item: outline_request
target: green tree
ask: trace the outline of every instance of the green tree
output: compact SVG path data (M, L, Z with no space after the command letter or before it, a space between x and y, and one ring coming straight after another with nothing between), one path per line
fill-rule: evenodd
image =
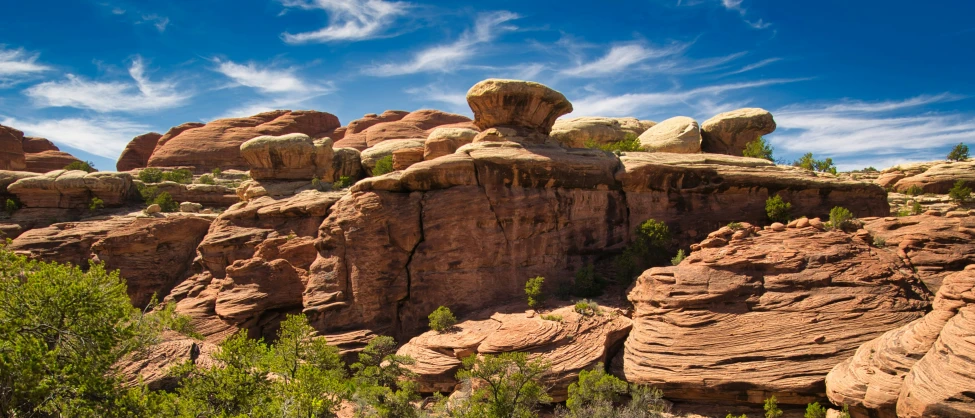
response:
M329 345L324 338L315 338L315 330L308 325L306 316L300 315L290 315L281 324L277 340L270 349L269 370L280 378L274 381L272 389L274 394L274 410L280 411L282 416L293 417L332 417L340 406L343 399L349 398L349 391L345 381L345 370L337 348Z
M148 184L161 182L163 179L163 174L162 170L153 167L149 167L144 169L140 171L138 175L138 179L144 183Z
M765 418L780 418L784 413L777 405L777 400L775 396L771 396L771 397L765 400L764 404Z
M830 210L830 216L829 227L833 229L845 230L852 229L855 218L853 214L846 208L837 206Z
M467 399L450 412L450 416L461 417L509 418L525 418L536 417L538 406L551 400L540 383L541 377L549 370L549 364L543 361L530 359L525 352L508 352L497 355L473 355L464 359L463 368L457 375L458 379L464 382Z
M545 297L543 290L544 277L538 276L537 277L531 278L526 282L525 291L529 308L534 308L544 303Z
M340 176L338 180L333 183L333 190L339 190L347 188L353 185L356 182L349 176Z
M773 222L779 222L784 223L788 222L791 215L792 204L788 202L785 202L783 198L779 195L775 195L775 196L768 198L765 206L768 219Z
M624 250L622 254L616 258L614 262L617 272L617 282L624 286L628 285L640 274L650 266L664 265L671 261L672 256L670 252L672 241L672 237L668 227L665 223L652 219L648 219L637 228L632 241ZM582 297L591 295L578 295Z
M457 319L448 307L444 306L440 306L428 316L429 323L429 327L437 332L441 333L450 329L457 323Z
M179 212L179 203L174 200L171 195L167 192L162 192L157 195L152 199L151 204L158 204L163 212Z
M356 413L357 417L407 418L418 417L418 411L410 403L419 400L419 395L415 392L413 383L407 379L416 376L406 367L416 363L411 357L396 354L396 342L392 337L380 336L372 340L359 355L359 361L350 366L355 373L354 380L356 388L355 400L357 404Z
M770 161L774 161L773 154L774 148L762 137L758 137L757 139L746 144L746 146L743 152L743 156L748 157L765 159Z
M803 418L826 418L827 410L817 402L813 402L815 403L808 404Z
M375 166L372 171L372 176L378 176L386 174L394 171L393 166L392 155L388 155L381 158L377 161Z
M84 171L89 173L98 171L94 167L93 163L89 161L73 161L64 167L65 170L79 170Z
M7 251L0 244L0 417L54 416L111 416L112 405L122 396L121 383L112 366L124 356L138 353L148 340L148 330L138 310L132 307L123 281L116 272L107 272L102 264L92 263L87 271L75 266L32 261Z
M577 414L585 407L598 403L605 403L614 404L620 401L621 397L628 393L629 388L627 383L605 372L603 363L598 363L593 370L582 370L579 374L578 381L569 385L566 405L572 413Z
M949 191L949 198L953 201L957 203L963 203L969 200L972 192L971 188L967 187L965 180L958 180Z
M355 374L355 378L359 381L392 388L396 388L401 378L410 377L414 375L406 366L414 365L416 361L409 357L396 354L396 342L391 336L377 336L358 354L358 362L352 364L351 368Z
M5 202L4 210L9 214L13 214L15 212L20 208L20 204L17 200L12 198L8 198Z
M686 254L683 249L679 249L677 253L671 260L671 264L675 266L680 264L686 257Z
M837 171L831 158L827 158L824 160L815 160L812 153L807 153L794 162L793 166L799 167L807 170L828 173L836 174Z
M968 146L963 143L958 143L949 153L946 160L953 161L966 161L969 157L969 150Z

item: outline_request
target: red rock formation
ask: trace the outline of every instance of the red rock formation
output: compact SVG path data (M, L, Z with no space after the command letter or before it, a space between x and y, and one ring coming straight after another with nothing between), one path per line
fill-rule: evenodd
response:
M471 87L466 96L469 104L475 115L474 124L483 131L489 128L512 128L528 142L535 143L545 142L557 118L573 111L572 105L561 93L539 83L514 80L489 79L480 82Z
M170 374L170 369L183 363L189 361L204 368L209 368L217 364L213 357L220 349L217 345L196 339L171 331L166 330L160 336L158 342L152 345L138 355L131 355L119 362L118 372L127 386L133 386L141 382L151 390L172 390L176 388L178 383L177 377Z
M671 398L712 402L760 402L773 394L781 404L804 404L824 397L824 379L833 365L852 354L861 344L891 329L921 317L929 306L927 290L895 254L874 248L859 237L840 232L823 232L810 225L803 229L788 229L782 232L764 231L754 238L731 239L727 244L711 246L691 254L679 266L648 269L638 280L628 297L634 304L633 329L613 367L629 382L658 386Z
M28 171L39 173L45 173L63 169L70 164L74 162L82 161L68 153L60 151L43 151L36 153L29 153L25 155L26 162Z
M162 135L154 132L150 132L142 135L137 136L130 141L120 155L115 168L119 171L127 171L139 168L143 168L147 167L149 159L153 152Z
M433 129L439 127L471 127L471 120L465 116L434 110L417 110L397 119L390 117L388 122L364 123L360 126L368 126L367 128L354 132L347 131L342 139L335 142L334 147L338 148L345 147L357 149L361 151L387 140L396 139L425 139ZM355 130L362 129L357 126ZM399 117L399 113L394 116Z
M245 118L221 119L210 122L203 126L187 124L175 128L159 139L157 145L148 162L149 167L191 167L197 172L208 172L215 168L228 169L248 169L247 165L240 153L240 147L244 142L259 136L268 135L276 136L293 133L301 133L317 138L329 136L340 125L336 116L324 112L279 110L260 114Z
M884 181L889 185L895 178L897 179L891 187L893 191L904 192L913 187L918 187L925 193L947 194L956 182L960 180L965 182L968 187L975 187L975 161L962 161L960 162L932 162L894 167L885 171Z
M365 114L363 118L354 120L346 126L338 128L331 137L335 142L343 139L346 135L359 133L379 123L391 122L400 120L410 113L406 111L392 110L386 110L381 115L371 114Z
M49 151L60 151L60 149L50 141L44 138L30 137L23 137L23 146L24 152L28 154Z
M26 167L25 154L23 148L23 132L12 128L0 125L0 170L19 171L25 171Z

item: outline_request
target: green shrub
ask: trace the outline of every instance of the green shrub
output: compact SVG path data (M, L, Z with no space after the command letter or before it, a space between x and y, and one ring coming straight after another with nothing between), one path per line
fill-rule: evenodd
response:
M885 248L886 246L886 240L882 237L874 237L873 242L873 246L879 248Z
M89 209L90 211L94 211L102 209L105 207L104 201L101 199L97 197L93 197L90 202L89 205Z
M12 198L8 198L5 202L4 210L9 214L13 214L15 212L20 209L20 205L18 201Z
M777 400L775 396L771 396L771 397L765 400L764 404L765 418L777 418L781 417L784 413L777 405Z
M743 227L742 223L738 222L732 222L727 225L727 227L733 231L738 231L742 229L743 229Z
M216 184L215 180L214 179L211 175L206 174L201 176L197 179L197 183L202 184L212 185Z
M338 190L347 188L351 186L355 183L350 176L340 176L338 180L333 183L333 189Z
M544 303L545 297L542 291L543 284L545 279L540 276L528 279L525 286L525 291L529 308L534 308Z
M961 180L958 180L949 191L949 198L953 201L957 203L962 203L967 201L970 199L972 191L971 188L967 187L965 181Z
M211 175L212 173L213 177L217 177L221 176L222 172L223 171L219 168L214 168L211 172Z
M394 171L393 168L392 154L387 156L383 157L377 161L375 166L372 171L372 176L378 176L386 174Z
M676 255L671 259L671 263L674 267L675 266L679 265L686 257L686 255L683 249L679 249Z
M562 322L563 318L561 315L548 314L544 314L540 316L543 320L546 320L558 322Z
M634 239L614 261L617 275L616 282L625 287L629 285L635 278L649 267L664 265L672 260L672 256L669 252L671 247L672 239L669 229L665 223L649 219L640 225L634 235ZM587 295L578 295L584 297Z
M830 216L829 227L832 229L847 230L851 228L855 219L854 215L846 208L837 206L830 210Z
M450 310L450 309L445 306L440 306L428 316L430 328L440 333L450 329L456 325L457 319Z
M584 299L577 302L574 306L574 310L578 313L584 316L589 316L598 315L600 311L599 305L595 302L588 299Z
M824 160L815 160L812 153L807 153L794 162L793 166L799 167L807 170L827 173L836 174L837 171L831 158L827 158Z
M73 161L64 167L65 170L79 170L84 171L89 173L98 171L93 167L93 163L89 161Z
M193 174L190 170L186 169L178 169L163 173L162 178L163 181L171 181L182 184L188 184L192 183L193 179Z
M325 189L325 185L318 177L314 177L311 181L311 186L316 190L320 191L324 191Z
M581 370L577 381L569 385L566 405L571 413L578 414L584 407L598 403L605 403L614 404L618 402L628 393L629 389L627 382L605 372L603 363L598 363L593 370Z
M790 221L792 206L790 202L785 202L783 198L779 195L776 195L767 199L765 207L768 219L773 222L777 222L786 223Z
M163 181L163 173L160 169L149 167L151 168L146 168L140 171L138 178L142 182L147 184L156 183Z
M542 360L531 360L525 352L507 352L496 355L473 355L464 359L463 368L456 377L464 383L462 397L447 412L449 416L460 417L484 417L488 418L533 417L537 416L537 408L542 404L547 403L552 399L546 394L546 389L540 382L542 376L549 371L550 365Z
M969 159L969 148L963 143L958 143L949 153L946 160L953 161L963 161Z
M758 137L757 139L746 144L746 146L743 152L743 156L748 157L765 159L770 161L774 161L773 154L774 148L762 137Z
M605 281L601 275L596 272L593 264L589 264L575 272L575 279L573 283L573 289L572 294L578 297L594 297L602 295L605 285Z
M150 204L158 204L163 212L179 212L179 203L174 200L168 192L162 192L155 196Z
M815 403L808 404L803 418L826 418L827 411L825 407L821 406L818 402L813 402Z
M911 196L918 196L923 194L924 193L922 188L915 184L910 187L906 190L905 189L904 194Z
M916 201L913 201L911 210L912 214L917 215L921 214L923 212L923 208L919 202L915 200Z
M748 418L746 414L742 414L739 416L734 415L730 413L728 413L725 418Z
M584 144L585 148L598 149L605 151L619 153L622 152L638 152L644 150L637 135L631 133L627 133L622 140L606 144L599 144L592 140L587 140Z

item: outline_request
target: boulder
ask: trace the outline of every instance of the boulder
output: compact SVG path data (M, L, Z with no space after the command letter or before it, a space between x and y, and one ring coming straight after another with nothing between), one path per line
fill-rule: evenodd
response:
M471 143L478 133L475 129L461 128L435 128L427 138L424 144L423 160L429 160L454 153L459 148L464 145Z
M397 139L382 142L361 152L361 165L367 172L371 174L377 162L381 159L388 156L392 156L394 151L410 148L422 148L424 145L424 139Z
M467 100L475 116L474 124L481 130L496 127L513 128L530 143L544 143L557 118L572 111L572 105L561 93L541 84L527 81L496 79L488 79L475 84L467 93Z
M119 171L127 171L135 169L147 167L149 159L162 136L162 134L151 132L137 136L130 141L120 155L115 168Z
M424 147L415 147L413 148L403 148L393 151L392 155L393 159L392 161L394 170L403 170L416 163L423 161Z
M757 236L695 251L676 267L651 268L642 274L627 297L634 305L633 329L613 367L629 382L660 387L669 398L714 403L759 403L774 394L781 404L804 404L823 399L826 374L839 362L853 354L857 347L887 331L920 318L929 307L930 293L893 252L877 251L856 235L806 228L759 232Z
M975 267L947 276L933 303L933 310L923 317L901 327L891 330L861 346L854 355L833 368L827 378L827 393L832 403L849 405L854 411L859 410L879 416L918 417L975 416L975 399L967 390L975 386L975 287Z
M759 137L775 131L776 125L771 113L763 109L757 108L744 108L719 114L704 122L701 126L701 132L702 140L701 147L704 152L725 154L738 156L742 155L747 143L754 141Z
M628 135L640 136L648 129L654 126L656 122L629 117L625 118L595 117L580 117L576 118L559 119L554 123L550 136L564 146L572 148L583 148L588 143L603 145L621 141Z
M341 147L354 148L362 151L388 140L419 138L427 138L433 129L440 127L456 127L473 128L470 119L464 116L435 110L418 110L405 115L399 119L391 119L386 122L375 123L360 131L354 133L346 132L343 138L335 143L335 147Z
M296 133L279 136L262 136L244 142L240 147L240 152L250 168L250 176L257 180L309 180L316 178L326 182L334 181L332 139L313 140L305 134Z
M221 119L210 122L202 126L198 124L185 124L175 128L160 138L148 162L148 167L191 167L196 173L207 173L215 168L247 170L249 166L240 152L240 147L244 142L260 136L277 136L295 133L302 133L314 139L328 137L340 125L337 117L328 113L313 111L299 111L277 110L243 118Z
M430 331L412 339L398 350L397 354L410 356L417 361L408 368L416 374L419 392L452 392L460 382L454 377L461 366L463 358L472 355L495 354L518 351L531 353L531 357L552 364L551 369L540 379L555 403L566 400L568 385L576 382L580 371L594 368L600 363L608 363L631 328L631 322L619 309L601 307L599 315L581 315L571 305L544 312L548 316L559 320L544 319L533 311L526 313L516 308L498 309L498 313L486 313L481 320L470 319L459 322L454 329L442 333Z
M201 204L192 202L182 202L179 206L179 211L185 213L198 213L202 211L203 207Z
M24 137L23 132L7 126L0 125L0 170L15 171L26 171L26 166L25 153L23 149L23 143Z
M697 122L690 118L680 116L665 120L648 129L639 136L639 140L642 147L645 151L690 154L701 152L701 133Z

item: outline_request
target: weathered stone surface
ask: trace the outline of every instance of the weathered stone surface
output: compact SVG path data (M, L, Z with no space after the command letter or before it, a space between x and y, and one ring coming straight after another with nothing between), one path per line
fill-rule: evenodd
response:
M423 161L424 147L415 147L413 148L403 148L393 151L392 156L393 170L403 170L416 163Z
M621 141L628 135L640 136L648 129L654 126L656 122L645 120L640 120L631 117L625 118L595 117L580 117L576 118L559 119L555 121L550 136L564 146L574 148L583 148L589 141L601 145Z
M471 143L479 131L467 128L434 128L424 143L424 147L423 160L429 160L454 153L459 148L464 145Z
M426 138L432 130L438 127L472 127L470 119L464 116L435 110L418 110L405 115L400 119L376 123L361 131L353 133L347 132L341 140L335 142L335 148L341 147L354 148L362 151L388 140Z
M87 173L83 171L75 170L71 171L60 170L33 177L20 179L7 187L8 192L16 195L26 207L33 208L87 209L92 197L97 197L102 200L106 206L118 206L132 198L134 192L132 177L128 173L106 172Z
M768 111L758 108L744 108L719 114L701 124L701 133L703 140L701 145L703 152L714 153L719 153L737 156L741 156L747 143L754 141L759 137L773 132L776 127L773 117Z
M316 178L326 182L334 181L333 152L331 139L314 140L305 134L296 133L278 136L262 136L244 142L240 147L240 153L250 168L250 176L257 180L295 180L300 179L309 180Z
M755 238L732 240L727 245L694 252L676 267L652 268L641 275L628 297L634 304L633 329L614 368L629 382L659 386L669 398L729 402L757 403L774 394L781 404L803 404L823 398L825 378L830 369L864 343L890 329L920 318L929 306L930 293L894 253L876 250L856 235L805 228L781 232L763 231Z
M135 169L147 167L149 159L162 136L162 134L151 132L137 136L130 141L120 155L116 165L117 171L127 171Z
M336 129L331 137L335 142L343 139L346 135L359 133L375 125L380 123L397 121L402 119L411 112L396 110L387 110L379 115L373 113L364 115L363 118L351 121L348 125Z
M44 138L32 137L25 137L23 139L23 149L26 154L37 153L47 151L60 151L60 149L49 140Z
M476 84L467 92L467 100L475 116L474 124L482 130L495 127L513 128L530 143L543 143L548 136L557 118L572 111L572 105L561 93L541 84L527 81L496 79L487 79Z
M219 350L218 345L199 340L168 330L159 335L159 341L147 348L146 352L136 356L129 356L119 362L119 373L126 386L134 386L140 383L144 384L151 390L174 390L178 384L178 378L170 374L170 369L187 361L204 368L209 368L218 365L213 357Z
M7 126L0 125L0 170L15 171L26 171L25 153L23 149L23 141L24 137L23 132Z
M701 152L701 132L697 122L691 118L679 116L665 120L648 129L639 136L640 143L644 150L654 152L680 153L689 154Z
M392 156L394 151L407 148L415 148L424 146L424 139L415 139L401 139L387 140L380 143L361 152L360 157L362 166L367 172L371 174L377 162L381 159L388 156Z
M620 310L602 307L599 315L585 316L575 312L571 305L553 310L545 314L561 317L560 321L547 320L532 311L525 313L516 308L496 308L499 313L483 314L485 319L460 321L454 330L443 333L429 331L412 339L398 350L398 354L411 356L417 363L409 368L417 374L418 390L422 392L451 392L459 382L454 378L464 357L476 354L495 354L518 351L532 353L532 358L547 362L553 366L541 380L555 402L566 400L568 385L578 380L579 371L593 368L599 363L607 363L631 328L631 322Z
M244 118L221 119L210 122L202 126L198 124L187 124L174 128L159 140L153 153L148 162L149 167L192 167L196 173L210 172L213 168L230 169L248 169L248 165L240 153L240 147L244 142L259 136L277 136L294 133L303 133L314 139L327 137L340 125L337 117L325 112L276 110Z
M165 192L170 194L175 201L182 202L191 202L198 203L206 207L227 207L239 202L236 189L231 188L220 184L182 184L169 181L153 184L160 193Z
M358 150L351 148L334 148L333 165L334 178L337 180L343 177L348 177L353 180L361 179L364 175L361 163L361 156Z
M967 187L975 188L975 161L941 162L896 167L885 171L888 176L902 175L893 185L892 190L898 192L904 192L913 187L919 187L923 193L947 194L957 181L963 181Z
M63 169L70 164L76 162L82 161L68 153L60 151L42 151L35 153L29 153L25 155L26 164L27 166L26 170L31 172L42 173Z
M972 341L975 309L975 269L967 269L947 276L935 299L932 311L914 322L889 331L861 346L852 357L835 366L827 377L827 393L833 403L850 405L853 409L872 410L877 416L892 417L968 416L975 414L975 397L964 392L975 386L975 345Z
M866 219L863 226L873 237L882 239L888 249L899 255L906 264L916 269L919 276L932 293L938 292L944 277L953 272L961 270L970 264L975 264L975 217L948 217L919 215L915 216Z

